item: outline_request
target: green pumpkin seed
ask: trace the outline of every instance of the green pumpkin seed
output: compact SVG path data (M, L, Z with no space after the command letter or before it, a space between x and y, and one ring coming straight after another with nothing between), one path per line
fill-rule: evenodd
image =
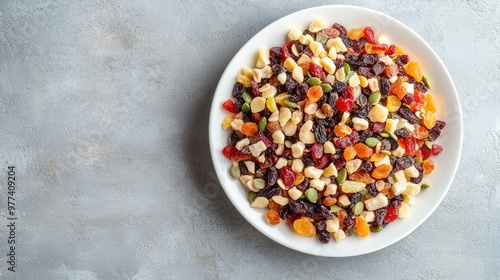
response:
M266 185L266 182L262 179L258 178L253 181L255 188L259 189L263 189Z
M324 93L326 93L331 92L333 88L328 84L324 83L320 85Z
M252 191L248 191L247 194L247 200L251 203L255 202L254 201L257 197L257 193Z
M298 105L294 102L293 102L288 99L287 99L284 101L285 105L286 105L291 108L298 108Z
M395 184L396 182L393 176L389 176L387 179L387 181L391 184Z
M299 200L305 200L306 198L306 196L305 195L301 195L298 199Z
M316 189L314 188L309 188L305 193L305 195L309 202L314 203L316 203L318 198L318 193Z
M313 77L311 78L310 78L306 80L306 84L308 84L310 86L316 86L321 84L321 80L319 78Z
M427 88L430 89L431 89L431 84L427 76L425 75L424 76L423 74L422 81Z
M352 227L352 228L346 231L346 235L348 236L352 236L356 234L356 230L355 227Z
M385 132L381 132L380 134L379 132L379 135L385 138L389 138L391 136L389 134Z
M345 80L346 84L349 80L355 73L354 71L351 71L346 75Z
M333 205L331 205L330 208L330 212L335 213L337 213L340 209L341 211L341 207L335 204Z
M242 112L246 114L251 112L251 108L249 103L244 103L242 106L241 111L242 109Z
M353 213L356 215L360 215L364 209L364 203L361 201L360 201L356 203L352 209Z
M285 142L284 143L287 148L291 148L292 142L289 140L285 140Z
M370 229L371 232L375 233L379 232L383 230L383 227L379 226L371 226Z
M393 133L389 133L389 135L393 140L398 141L398 137Z
M359 191L359 193L363 196L367 195L369 191L367 191L369 190L365 188Z
M423 159L419 157L416 157L414 158L415 162L416 162L420 164L424 163L423 162Z
M348 75L351 70L350 65L344 62L343 65L345 74Z
M425 140L424 143L429 149L433 149L432 148L433 143L428 140Z
M380 142L377 138L373 137L368 137L367 139L366 137L365 144L368 145L370 147L376 147L376 145Z
M318 32L316 36L316 41L322 44L325 44L327 42L328 38L329 37L322 32Z
M340 185L345 181L347 176L347 172L346 168L343 168L338 172L336 180L339 185Z
M251 103L252 99L251 95L248 92L244 91L242 95L243 100L244 98L245 103Z
M368 101L370 104L375 104L379 102L381 97L381 96L380 92L376 91L377 92L374 92L369 96Z
M421 186L422 189L426 189L430 187L430 185L426 183L423 183Z
M267 118L265 117L261 117L261 118L258 123L258 127L261 132L265 130L267 125Z
M230 173L232 177L233 178L235 179L239 179L241 175L241 174L240 170L238 166L232 166L230 169Z
M381 153L389 156L391 155L391 152L387 150L382 150Z

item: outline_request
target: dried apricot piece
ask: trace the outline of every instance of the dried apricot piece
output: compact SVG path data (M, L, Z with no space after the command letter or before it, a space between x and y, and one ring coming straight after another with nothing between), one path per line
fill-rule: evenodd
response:
M398 111L402 104L400 100L397 96L393 95L389 95L387 98L387 105L386 107L388 108L389 112L394 112Z
M348 146L350 147L345 148L343 154L344 158L346 161L354 159L356 156L356 151L353 146Z
M365 237L369 235L370 233L370 229L368 223L362 218L358 216L355 221L355 226L356 232L359 237Z
M422 164L422 169L423 167L424 174L431 174L434 169L434 161L431 159L426 159Z
M245 136L250 137L254 136L257 133L258 129L258 125L252 122L246 122L248 123L244 123L241 128L241 131Z
M281 208L281 205L274 201L275 200L270 199L268 204L268 208L271 210L273 210L279 212Z
M268 220L268 222L272 225L276 225L280 223L280 219L281 220L278 212L274 210L268 210L266 216Z
M432 95L428 94L425 97L426 104L424 108L427 112L431 112L434 113L436 112L436 108Z
M345 125L335 125L334 130L335 135L338 137L344 137L349 135L352 133L352 129L349 126Z
M299 185L303 182L305 178L304 173L300 172L298 173L296 173L294 185L298 186Z
M419 140L423 140L427 138L429 136L429 132L428 129L423 126L421 126L417 124L414 125L415 128L413 134L414 132L414 137Z
M374 162L376 162L382 160L385 156L384 154L378 153L377 154L373 154L370 158L369 161Z
M355 29L351 29L347 34L347 37L350 39L359 41L360 39L364 37L364 28L353 28Z
M323 92L322 88L319 86L313 86L309 88L306 94L309 101L312 102L316 102L320 100L324 93Z
M382 164L374 169L372 172L372 177L378 179L382 179L387 178L389 174L392 169L391 165L386 164Z
M299 219L298 219L293 222L293 227L295 231L299 234L303 236L310 236L312 237L316 235L316 228L307 218L303 217Z
M434 126L436 122L436 118L433 112L427 112L423 120L424 125L429 129L432 129Z
M366 184L370 184L375 182L375 180L371 177L369 173L362 171L358 171L354 173L353 172L352 180L355 181L361 182Z
M362 143L356 143L358 144L354 145L354 148L358 157L365 159L369 158L371 157L373 153L373 149L367 146L366 144Z
M420 66L417 62L413 61L412 61L406 65L405 68L406 73L414 78L417 82L421 82L423 74Z

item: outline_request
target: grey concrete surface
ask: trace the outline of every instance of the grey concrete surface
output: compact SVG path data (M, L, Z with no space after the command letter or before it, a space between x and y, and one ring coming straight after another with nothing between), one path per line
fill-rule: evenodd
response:
M0 279L309 279L500 279L500 159L500 81L499 37L500 7L498 1L280 1L249 0L245 1L119 1L3 0L0 4L0 224ZM282 247L259 233L237 213L219 186L211 162L207 140L209 105L218 80L230 59L247 40L263 27L286 14L311 6L340 3L364 6L384 12L404 22L430 43L448 67L458 89L464 112L465 134L462 159L453 185L439 208L424 224L403 240L383 250L359 257L335 259L310 256ZM15 164L17 188L16 195L16 273L7 271L8 236L7 219L7 168Z

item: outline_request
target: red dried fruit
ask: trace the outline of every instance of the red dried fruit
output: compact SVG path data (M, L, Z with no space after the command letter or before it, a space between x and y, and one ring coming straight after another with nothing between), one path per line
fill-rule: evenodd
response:
M318 159L322 157L324 149L323 150L323 145L319 143L315 143L311 148L310 153L311 151L311 154L314 159Z
M375 133L380 133L384 131L385 127L385 123L381 122L374 122L373 124L372 131Z
M384 222L387 223L391 223L397 219L398 215L398 209L391 206L387 210L386 217L385 215Z
M404 140L404 144L405 150L408 155L413 156L416 154L418 145L417 144L416 139L413 137L409 137Z
M386 50L386 55L391 56L391 57L395 54L396 50L396 46L394 45L390 45L387 51Z
M309 65L309 71L311 74L312 75L319 78L323 78L325 75L325 73L322 67L314 63L310 62Z
M413 94L414 98L415 101L422 104L426 101L425 95L421 92L419 90L415 89Z
M253 157L249 154L245 154L240 151L233 146L227 146L222 149L222 154L227 158L231 160L236 162L239 161L251 159Z
M352 143L349 137L341 137L343 138L339 138L335 143L339 148L345 148L352 145Z
M354 103L353 100L350 99L346 99L342 97L339 97L336 101L336 106L340 111L344 112L348 112L354 107Z
M290 57L292 52L291 49L291 48L294 43L293 41L286 43L282 45L282 59L284 60L289 57Z
M260 91L259 90L259 86L257 82L254 81L256 80L252 80L251 85L252 95L255 97L260 97L261 95Z
M335 28L331 28L333 27L329 28L325 28L324 30L321 31L329 38L335 38L340 36L341 34L341 32Z
M443 147L437 144L433 144L432 147L432 155L435 156L439 155L442 152L443 148Z
M348 86L343 90L342 95L342 97L348 99L354 100L354 89L352 87Z
M280 169L280 178L283 182L285 186L290 187L294 186L295 178L295 174L289 166L285 166Z
M374 32L368 25L364 30L364 36L368 42L374 44L376 43L375 38Z
M262 132L258 132L255 136L256 137L258 141L262 141L265 145L268 148L272 146L273 144L272 140L271 140L265 136Z
M425 160L431 155L431 149L430 149L425 145L423 145L420 150L422 154L422 159Z
M235 106L234 102L230 99L227 99L222 105L224 109L230 113L236 114L240 112L235 108Z
M261 118L260 114L258 113L253 113L252 115L252 119L254 122L258 122Z
M314 166L319 169L323 169L327 167L330 162L329 156L325 155L324 155L314 163Z

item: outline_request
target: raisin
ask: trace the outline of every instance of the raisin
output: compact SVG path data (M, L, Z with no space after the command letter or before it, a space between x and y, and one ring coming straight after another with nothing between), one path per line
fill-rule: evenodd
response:
M401 207L401 201L397 200L392 200L390 204L391 206L392 207L398 209Z
M380 75L383 71L384 73L385 68L385 64L383 62L379 62L375 64L372 68L375 75L376 76Z
M317 230L322 231L326 230L326 220L317 220L319 221L315 221L314 224Z
M336 142L336 145L340 148L344 149L345 148L352 145L352 143L349 137L341 137L343 138L339 138Z
M346 159L340 158L334 160L334 164L337 170L339 170L344 167L346 162L345 160Z
M324 205L320 205L320 206L316 208L316 213L317 217L315 218L320 219L326 219L324 220L333 219L334 217L334 215L330 212L329 208L325 207Z
M309 178L305 178L303 182L302 181L299 185L295 186L298 187L296 188L303 192L307 189L309 188L309 184L310 180Z
M381 143L380 149L383 150L390 150L391 146L391 144L388 139L383 139L379 142Z
M234 146L235 146L238 141L240 140L237 133L234 131L233 131L230 136L229 139L229 145Z
M238 162L238 166L240 170L241 175L247 175L248 173L248 169L246 165L243 161L239 161L241 162Z
M415 163L414 159L410 156L404 156L400 158L397 161L396 165L399 170L401 170L405 169L414 165Z
M349 215L346 215L344 218L343 222L344 226L344 229L347 230L351 229L354 226L355 222L353 218Z
M422 83L424 82L417 82L419 83L415 83L415 87L418 91L422 93L426 93L428 90L428 88Z
M408 108L402 105L398 112L402 117L406 118L409 122L413 124L417 124L420 123L420 119Z
M369 161L365 161L365 162L361 164L360 169L361 171L366 172L371 172L373 169L373 164L370 162Z
M275 64L271 66L272 72L273 70L274 75L278 75L284 72L285 72L285 68L279 64Z
M380 133L384 131L385 127L385 123L381 122L373 122L375 123L371 123L372 128L370 129L374 132L372 133Z
M258 195L260 197L264 197L268 199L270 199L274 196L282 194L281 193L281 188L280 188L276 186L272 186L270 187L266 187L263 189L259 190Z
M398 66L402 66L406 65L409 61L409 56L404 54L405 55L401 55L396 58L396 61L395 61Z
M389 140L391 147L390 145L390 150L394 150L398 149L399 145L398 141L395 140L391 138L387 139Z
M374 54L363 54L361 58L362 64L362 66L373 66L379 60L378 55Z
M439 120L437 120L433 128L434 129L439 130L439 131L443 129L446 125L447 124L443 121Z
M308 212L308 208L309 208L306 203L306 202L299 200L290 200L288 204L290 211L299 214L304 214Z
M367 138L372 136L373 134L374 133L370 130L364 130L366 131L362 131L359 135L359 140L360 142L364 142L366 139Z
M348 33L347 32L346 28L342 25L338 23L334 23L336 24L333 24L332 28L336 29L340 32L339 36L344 36Z
M335 111L336 101L338 98L338 94L334 92L332 92L329 97L328 99L328 103Z
M336 81L333 85L333 90L338 93L344 92L343 91L347 86L347 84L343 82L339 81Z
M282 206L279 212L280 218L284 220L287 219L290 212L290 208L288 204L283 206Z
M364 95L360 95L356 100L355 104L361 108L365 106L366 106L368 100L366 96Z
M407 129L403 128L399 128L401 129L397 129L394 133L398 138L406 138L410 136L410 132Z
M319 240L322 244L326 244L330 242L331 236L331 235L328 231L324 230L320 230L322 231L317 231L317 236Z
M389 95L390 91L390 84L389 80L385 78L381 78L379 84L380 82L380 90L382 95L385 96Z
M287 73L287 76L285 84L286 89L288 92L292 92L298 84L292 77L292 75L288 75Z
M360 109L353 111L352 115L361 118L366 118L368 115L372 107L370 104L367 104L367 105L363 107Z
M309 154L307 154L303 156L302 160L305 166L306 167L315 165L314 164L314 162L311 155Z
M383 223L387 213L387 210L385 209L380 209L375 211L375 216L374 225L378 226L382 226Z
M273 166L272 166L268 168L267 173L267 186L270 187L276 184L278 177L278 170Z
M376 188L375 184L373 183L370 184L366 186L368 187L366 187L370 195L374 197L378 195L379 191Z
M440 130L436 130L432 129L429 133L428 140L432 142L436 140L440 135L441 131Z
M233 88L232 92L232 96L236 98L238 98L242 96L243 90L243 85L241 83L237 82L236 82Z
M360 201L361 201L362 195L359 193L354 193L351 197L351 203L352 205Z
M357 71L358 71L358 74L363 76L368 79L371 78L375 77L375 74L372 68L368 67L359 67Z

